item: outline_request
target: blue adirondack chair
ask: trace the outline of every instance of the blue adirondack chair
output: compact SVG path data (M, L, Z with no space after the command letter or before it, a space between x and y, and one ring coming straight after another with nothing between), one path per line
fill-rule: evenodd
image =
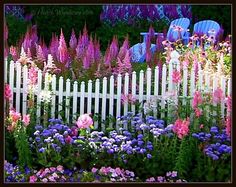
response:
M180 19L173 20L170 24L167 34L167 39L173 42L179 39L179 35L178 31L176 31L174 27L177 26L179 26L184 29L181 32L180 31L182 39L184 36L186 39L186 36L184 35L188 34L187 30L189 26L190 22L191 21L187 18L178 18ZM143 36L143 41L142 43L138 43L131 47L130 49L131 57L131 61L134 62L143 62L145 61L146 49L146 42L148 34L148 32L142 32L139 34ZM154 52L155 50L155 44L151 44L151 49L150 47L151 52ZM164 38L164 34L155 32L154 34L155 36L160 35Z
M204 21L200 21L194 24L193 33L193 35L196 34L204 35L205 34L208 36L212 36L216 37L220 30L220 25L216 22L212 20L202 20ZM186 34L187 37L183 38L187 41L185 42L189 42L189 38Z

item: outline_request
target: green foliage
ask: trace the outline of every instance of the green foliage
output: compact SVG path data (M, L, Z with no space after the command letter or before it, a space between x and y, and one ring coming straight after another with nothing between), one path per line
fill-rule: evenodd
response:
M32 23L37 24L38 28L38 33L40 33L40 36L44 38L45 42L48 44L51 38L53 32L59 35L62 27L66 41L69 41L72 29L74 28L77 38L81 30L82 32L85 22L89 32L96 30L96 28L100 26L100 14L102 9L101 5L92 6L88 5L62 5L64 6L58 5L29 5L31 6L26 6L25 11L28 13L32 13L33 15Z
M231 29L231 5L192 5L192 9L193 21L194 19L193 24L197 21L211 19L209 20L213 20L217 22L221 25L223 26L224 31L224 35L231 34L232 34Z
M130 44L130 47L135 44L143 41L143 39L141 35L140 36L140 32L148 32L150 25L152 24L153 28L154 28L155 32L163 32L163 29L168 29L168 25L163 21L159 21L154 23L152 23L146 21L140 21L134 26L129 25L126 23L120 22L113 26L107 23L102 23L100 27L93 31L93 33L97 35L100 40L102 51L105 51L107 44L111 42L113 36L116 35L118 39L119 43L119 46L121 46L126 36L128 35Z
M18 154L18 158L19 156L18 162L19 166L23 167L26 166L31 167L32 161L31 157L31 153L29 144L28 140L28 136L24 127L20 127L20 128L15 130L14 133L15 140L16 144L15 143Z
M27 22L22 19L16 18L16 17L12 15L8 15L4 18L6 18L6 22L8 27L8 34L9 32L8 38L8 42L9 46L14 45L16 45L20 38L21 37L25 34L27 30L27 26L29 25L29 22Z

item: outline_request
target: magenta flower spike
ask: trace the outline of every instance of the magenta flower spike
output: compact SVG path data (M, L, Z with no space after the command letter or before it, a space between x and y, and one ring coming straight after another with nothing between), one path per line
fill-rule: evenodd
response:
M72 32L69 44L70 48L75 49L77 46L77 41L76 36L73 28L72 31Z
M28 48L27 53L28 54L26 54L28 58L31 58L32 56L30 49L31 48Z
M110 68L111 62L111 58L110 51L110 47L109 45L105 53L104 60L104 61L107 66L108 64Z
M31 35L32 45L35 45L38 41L37 30L37 26L35 25L33 25L31 29L31 34L30 32Z
M36 49L37 53L36 54L38 60L42 63L46 60L46 59L43 52L42 48L39 44Z
M128 73L131 73L132 71L132 66L130 62L130 57L129 50L127 50L125 57L123 61L124 68L126 69Z
M118 45L118 41L116 36L114 36L112 42L110 46L110 55L112 60L116 59L118 54L119 46Z
M83 68L85 69L89 69L90 65L89 59L87 55L86 54L83 58Z
M67 48L63 32L62 33L62 29L61 28L61 33L59 41L59 45L58 50L59 61L64 64L66 64L68 59L68 55Z
M81 60L84 55L85 47L84 48L82 38L81 33L78 40L78 44L76 48L76 57L79 61L80 58Z
M27 51L28 48L31 48L31 42L32 42L29 31L27 31L24 38L22 45L25 51Z
M51 54L55 60L59 60L57 59L58 53L59 42L57 36L54 34L53 33L50 45L49 50Z
M120 49L118 56L120 59L124 59L125 55L127 50L129 50L129 44L128 37L126 37L121 48Z
M93 63L94 61L94 45L92 39L92 38L91 36L89 43L86 53L86 54L89 59L90 63Z
M95 62L99 62L101 55L100 49L100 45L99 40L98 42L95 38L94 47L94 58Z
M82 41L82 43L85 48L88 46L89 41L88 36L88 32L86 27L86 23L83 30Z

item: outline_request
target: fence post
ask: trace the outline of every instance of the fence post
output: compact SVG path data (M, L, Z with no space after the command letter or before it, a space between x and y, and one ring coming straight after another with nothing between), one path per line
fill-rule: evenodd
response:
M226 80L224 76L222 76L221 79L221 88L223 92L223 96L225 99L226 93ZM225 102L223 98L221 102L221 107L222 119L224 119L225 113Z
M139 76L139 103L141 103L140 107L142 108L143 104L142 102L143 100L143 88L144 84L143 86L144 82L144 79L143 81L144 77L144 72L145 71L141 70Z
M8 61L6 57L4 60L4 69L5 67L4 76L4 82L7 83L8 82L7 78L8 68Z
M157 65L155 68L154 84L154 96L158 98L159 95L158 91L159 93L159 68ZM154 117L157 117L157 113L158 105L157 107L154 111Z
M147 97L147 101L151 100L150 99L151 91L151 74L152 76L151 68L148 68L147 71L147 85L146 89Z
M74 118L76 117L77 113L77 106L78 92L78 83L76 80L73 84L73 112L72 110ZM76 122L76 119L75 120Z

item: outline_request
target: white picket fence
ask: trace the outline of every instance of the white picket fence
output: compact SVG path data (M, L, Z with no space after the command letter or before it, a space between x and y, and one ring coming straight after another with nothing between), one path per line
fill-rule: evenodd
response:
M66 120L67 118L70 123L70 115L89 113L100 113L103 121L109 115L116 117L127 114L128 111L135 111L135 105L131 105L127 103L122 104L121 99L122 94L132 94L139 102L143 102L153 98L161 98L161 107L163 110L166 106L165 101L168 97L168 93L175 90L175 86L172 80L172 74L175 64L178 70L180 70L180 66L179 62L173 64L172 61L167 66L163 64L161 77L159 77L159 68L157 67L153 70L149 68L145 73L142 69L139 73L133 72L131 76L127 73L123 77L119 74L115 79L114 75L109 78L105 77L101 80L97 79L94 81L90 80L86 83L82 81L79 85L77 81L72 82L70 79L64 80L63 77L57 77L53 74L52 81L52 92L55 94L52 96L51 107L51 117L60 118L57 112L62 110L65 111ZM211 92L215 90L218 86L222 88L224 95L231 95L231 78L219 77L203 71L199 65L198 78L196 83L195 73L193 69L189 73L186 68L183 69L182 80L178 94L184 97L189 96L193 96L195 89L207 89ZM9 73L8 78L5 72L5 81L9 84L14 93L12 106L19 112L23 114L27 114L27 88L28 70L27 66L22 66L20 63L11 61L10 63L5 60L5 71ZM40 69L38 75L38 90L39 92L44 89L44 78ZM225 116L225 104L222 99L222 116ZM37 107L37 115L39 118L42 114L41 108ZM37 105L41 104L39 94L36 94L36 98ZM72 106L71 109L60 104L65 100L66 106ZM165 117L165 113L161 113L161 117ZM95 128L98 128L98 123L95 123ZM105 128L103 124L102 131Z

